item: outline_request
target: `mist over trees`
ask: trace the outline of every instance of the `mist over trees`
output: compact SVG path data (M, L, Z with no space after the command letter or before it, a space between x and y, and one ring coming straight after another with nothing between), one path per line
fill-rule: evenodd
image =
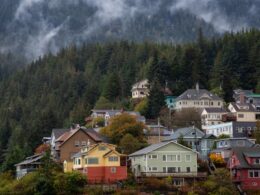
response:
M31 154L40 143L43 136L49 136L52 128L69 127L72 122L84 125L84 120L95 106L100 109L103 105L107 108L115 108L128 110L133 110L134 106L130 100L131 94L131 85L140 79L147 78L152 82L152 95L147 100L146 105L142 109L147 118L155 118L162 105L162 97L159 87L165 87L166 80L173 95L178 95L199 82L201 87L211 90L222 88L225 101L230 101L232 90L239 87L246 89L251 89L260 92L260 33L257 29L244 32L226 34L221 38L208 40L201 34L195 43L179 45L151 43L136 43L124 41L101 44L84 44L80 47L72 46L62 49L57 55L47 54L16 73L10 75L0 81L0 158L1 170L14 169L14 164Z

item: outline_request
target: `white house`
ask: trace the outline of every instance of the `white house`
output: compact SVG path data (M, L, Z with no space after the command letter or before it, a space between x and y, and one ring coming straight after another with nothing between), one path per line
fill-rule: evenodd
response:
M204 108L201 114L202 129L206 129L207 126L212 125L224 123L222 121L222 116L228 113L227 112L224 108Z
M131 89L132 94L132 98L136 99L137 98L143 98L148 96L149 94L149 86L148 79L143 79L145 80L142 80L136 83L132 86L132 91Z
M175 103L175 110L178 110L190 108L202 109L207 108L222 108L224 103L223 104L223 99L205 89L200 89L198 83L196 86L196 89L189 89L187 90L182 94L178 97L176 98Z

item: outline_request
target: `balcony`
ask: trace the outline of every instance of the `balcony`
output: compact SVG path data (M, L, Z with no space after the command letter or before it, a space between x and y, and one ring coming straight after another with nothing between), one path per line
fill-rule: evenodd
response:
M157 172L141 172L141 176L144 177L167 177L169 176L177 178L179 177L180 178L202 178L207 177L207 172L183 172L173 173Z

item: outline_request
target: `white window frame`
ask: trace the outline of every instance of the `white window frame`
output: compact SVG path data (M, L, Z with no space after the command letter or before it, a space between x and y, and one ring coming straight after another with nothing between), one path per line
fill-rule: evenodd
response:
M158 159L158 155L156 154L151 154L148 156L149 158L150 159ZM154 158L154 157L155 157L156 158Z
M181 155L179 154L167 154L166 157L166 162L181 162ZM169 161L168 156L175 156L176 158L176 160L170 160ZM179 156L179 161L178 159Z
M111 173L116 173L117 171L116 167L111 167L110 170Z

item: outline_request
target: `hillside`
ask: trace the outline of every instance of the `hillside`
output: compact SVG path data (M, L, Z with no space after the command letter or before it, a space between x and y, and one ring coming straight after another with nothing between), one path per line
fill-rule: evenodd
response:
M50 1L38 0L2 0L0 7L0 52L6 52L10 51L16 54L22 54L29 60L38 58L38 56L51 52L58 52L60 48L67 46L72 43L80 44L84 41L89 43L98 42L103 42L119 40L128 40L140 42L145 41L181 43L194 41L197 36L198 29L202 28L204 35L207 37L220 36L223 32L238 31L243 28L260 27L260 20L259 16L260 2L249 0L208 0L204 1L190 0L105 0L54 0Z
M32 63L25 69L0 82L0 149L2 168L4 170L13 168L13 164L22 159L32 151L41 141L42 136L49 136L52 128L68 126L72 123L79 123L84 124L84 118L88 115L98 99L103 96L119 108L132 109L129 101L131 85L139 79L147 77L151 80L158 79L163 87L166 81L174 93L174 95L178 95L188 88L192 88L197 81L203 87L219 92L219 86L223 89L225 101L230 101L232 89L239 87L260 91L260 31L252 30L235 34L226 34L223 38L206 40L201 33L196 43L192 44L177 45L148 43L130 43L125 41L105 44L90 44L79 47L71 46L62 50L56 55L49 54Z

